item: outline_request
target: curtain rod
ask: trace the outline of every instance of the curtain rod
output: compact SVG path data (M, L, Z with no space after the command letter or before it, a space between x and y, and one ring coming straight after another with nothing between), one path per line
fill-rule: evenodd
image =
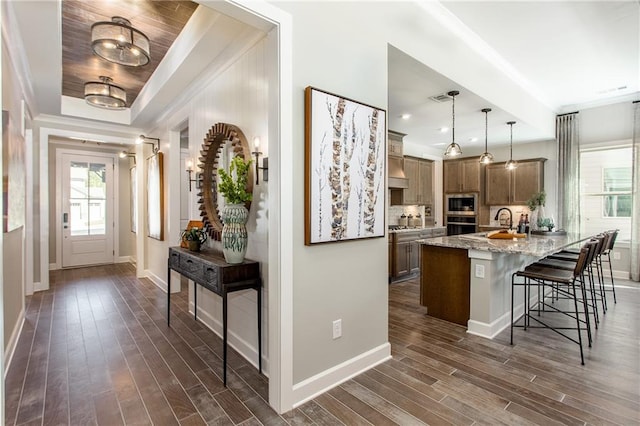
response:
M569 115L576 114L580 112L578 111L574 111L574 112L559 114L556 116L559 117Z

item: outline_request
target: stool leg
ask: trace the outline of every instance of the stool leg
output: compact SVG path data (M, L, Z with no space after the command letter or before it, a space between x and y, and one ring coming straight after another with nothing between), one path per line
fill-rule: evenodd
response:
M586 286L586 282L584 272L580 276L580 284L582 295L583 306L585 314L585 320L588 339L588 344L590 348L592 344L592 338L590 324L589 313L588 308ZM579 317L578 312L576 306L576 316L579 323ZM574 280L574 287L575 285L575 278Z
M510 345L513 345L513 334L514 312L514 299L515 285L515 281L516 273L512 274L511 287L511 312L510 341Z
M578 310L578 303L576 295L575 284L575 279L573 279L572 284L572 286L575 310L576 318L576 322L578 334L578 340L580 348L581 362L582 365L584 365L584 360L582 342L581 331L580 326L580 322Z
M611 279L612 288L614 299L614 304L617 303L615 289L614 279L612 271L612 267L611 262L610 253L611 252L607 253Z

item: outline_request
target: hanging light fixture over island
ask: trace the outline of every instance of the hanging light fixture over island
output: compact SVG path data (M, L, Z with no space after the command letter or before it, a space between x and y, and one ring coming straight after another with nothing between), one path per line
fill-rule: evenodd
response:
M445 157L455 157L461 155L462 153L460 146L455 141L455 96L459 95L459 91L451 91L446 94L452 98L452 141L447 148L444 154Z

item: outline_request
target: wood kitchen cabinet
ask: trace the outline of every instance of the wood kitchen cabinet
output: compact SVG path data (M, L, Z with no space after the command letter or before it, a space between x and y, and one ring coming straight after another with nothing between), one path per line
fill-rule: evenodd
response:
M536 159L518 160L518 167L514 170L508 170L504 168L505 163L494 163L486 166L486 176L485 201L487 205L524 205L529 198L534 194L544 189L544 163L547 159L541 158Z
M390 281L397 281L420 273L421 267L421 244L416 241L421 239L442 236L446 235L446 228L425 228L418 230L397 232L389 234L389 258L390 264L389 269Z
M443 161L444 193L457 193L480 192L481 184L481 171L480 164L477 157L448 160Z
M401 190L392 190L391 195L391 205L430 205L433 201L433 161L409 157L404 157L404 172L405 176L408 180L408 188Z

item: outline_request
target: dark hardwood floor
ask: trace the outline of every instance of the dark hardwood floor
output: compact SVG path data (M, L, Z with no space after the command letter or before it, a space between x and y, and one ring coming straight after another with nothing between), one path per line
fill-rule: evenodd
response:
M515 424L640 424L640 287L635 283L619 281L617 306L612 304L594 337L594 347L585 351L585 366L580 366L578 346L545 330L515 330L515 345L510 347L508 330L492 341L466 334L465 328L428 317L419 303L417 280L390 285L389 334L394 358L279 417L267 404L268 381L232 349L229 356L228 389L222 386L222 340L187 314L187 290L172 298L172 329L166 327L166 295L145 279L137 280L132 266L123 264L52 272L50 291L36 293L27 299L26 319L6 381L5 425L41 424L74 425L157 424L328 425Z

